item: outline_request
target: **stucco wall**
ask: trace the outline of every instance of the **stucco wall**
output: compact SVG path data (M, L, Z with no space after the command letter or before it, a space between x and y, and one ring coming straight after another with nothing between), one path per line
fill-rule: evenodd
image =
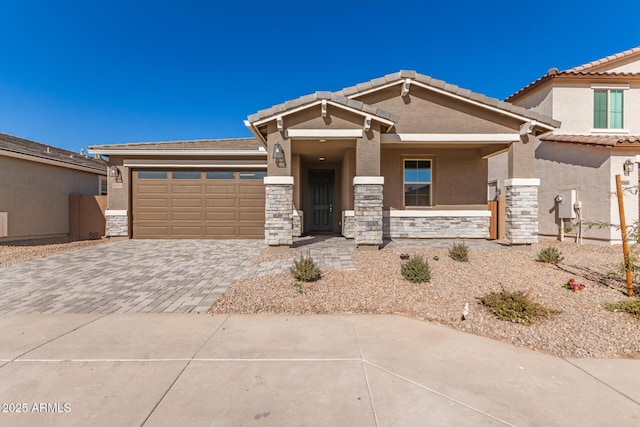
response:
M561 128L554 133L575 134L589 134L593 128L593 111L594 97L590 81L579 84L565 84L553 88L553 118L562 122ZM640 87L637 83L631 85L629 90L624 90L624 106L623 127L632 134L640 134L640 120L636 120L640 115Z
M547 83L536 90L528 93L515 101L514 104L525 108L530 109L553 118L553 93L551 84Z
M381 167L381 174L385 177L384 192L384 209L404 209L403 164L403 159L432 159L432 206L461 206L468 208L472 205L482 205L481 209L486 209L487 195L487 161L482 159L478 149L461 149L392 148L383 145L381 157L384 160Z
M510 133L519 128L520 122L506 116L501 116L490 110L472 105L467 102L456 100L449 96L441 95L416 86L412 86L408 96L400 97L400 85L365 95L357 98L358 100L398 115L400 118L395 127L396 133Z
M11 240L23 238L34 238L50 236L66 236L69 232L69 194L90 195L96 195L99 191L99 179L97 174L7 157L0 155L0 211L8 213L8 236L0 240Z

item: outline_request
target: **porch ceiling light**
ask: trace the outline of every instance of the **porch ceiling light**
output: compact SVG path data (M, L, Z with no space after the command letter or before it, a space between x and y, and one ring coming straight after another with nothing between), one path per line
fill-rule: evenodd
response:
M282 160L283 158L283 152L282 147L280 143L276 143L274 146L272 157L276 160Z
M627 159L624 163L623 167L624 173L625 176L629 176L630 173L633 172L634 168L634 163L631 159Z
M325 161L325 157L319 157L319 161Z

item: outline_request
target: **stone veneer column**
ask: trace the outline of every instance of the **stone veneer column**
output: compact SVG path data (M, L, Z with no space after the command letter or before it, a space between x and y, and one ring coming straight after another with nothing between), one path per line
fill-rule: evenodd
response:
M106 210L105 213L106 220L106 224L105 237L128 237L129 235L128 225L129 223L128 215L126 210Z
M521 178L505 179L506 199L506 239L509 244L530 244L538 242L538 188L540 184L540 180L536 178L527 179Z
M363 246L379 247L383 242L383 217L382 213L383 201L383 191L384 177L378 176L356 176L353 181L354 187L354 209L355 231L355 243L359 248Z
M271 246L290 245L293 243L293 176L268 176L264 178L265 190L265 240L267 244Z

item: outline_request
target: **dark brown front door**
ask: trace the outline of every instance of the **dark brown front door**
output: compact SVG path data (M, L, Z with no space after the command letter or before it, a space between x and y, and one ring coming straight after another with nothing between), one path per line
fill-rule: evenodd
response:
M333 225L334 197L334 170L309 170L309 193L308 198L310 206L311 217L310 232L327 231L332 231Z

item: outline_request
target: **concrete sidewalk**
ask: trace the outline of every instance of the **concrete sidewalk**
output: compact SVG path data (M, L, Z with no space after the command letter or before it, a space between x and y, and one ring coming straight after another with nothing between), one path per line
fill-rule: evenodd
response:
M221 316L170 314L56 314L52 315L0 315L0 426L60 425L231 426L261 425L376 426L404 425L465 426L493 425L596 426L640 426L640 360L561 359L429 323L394 315L290 316Z

